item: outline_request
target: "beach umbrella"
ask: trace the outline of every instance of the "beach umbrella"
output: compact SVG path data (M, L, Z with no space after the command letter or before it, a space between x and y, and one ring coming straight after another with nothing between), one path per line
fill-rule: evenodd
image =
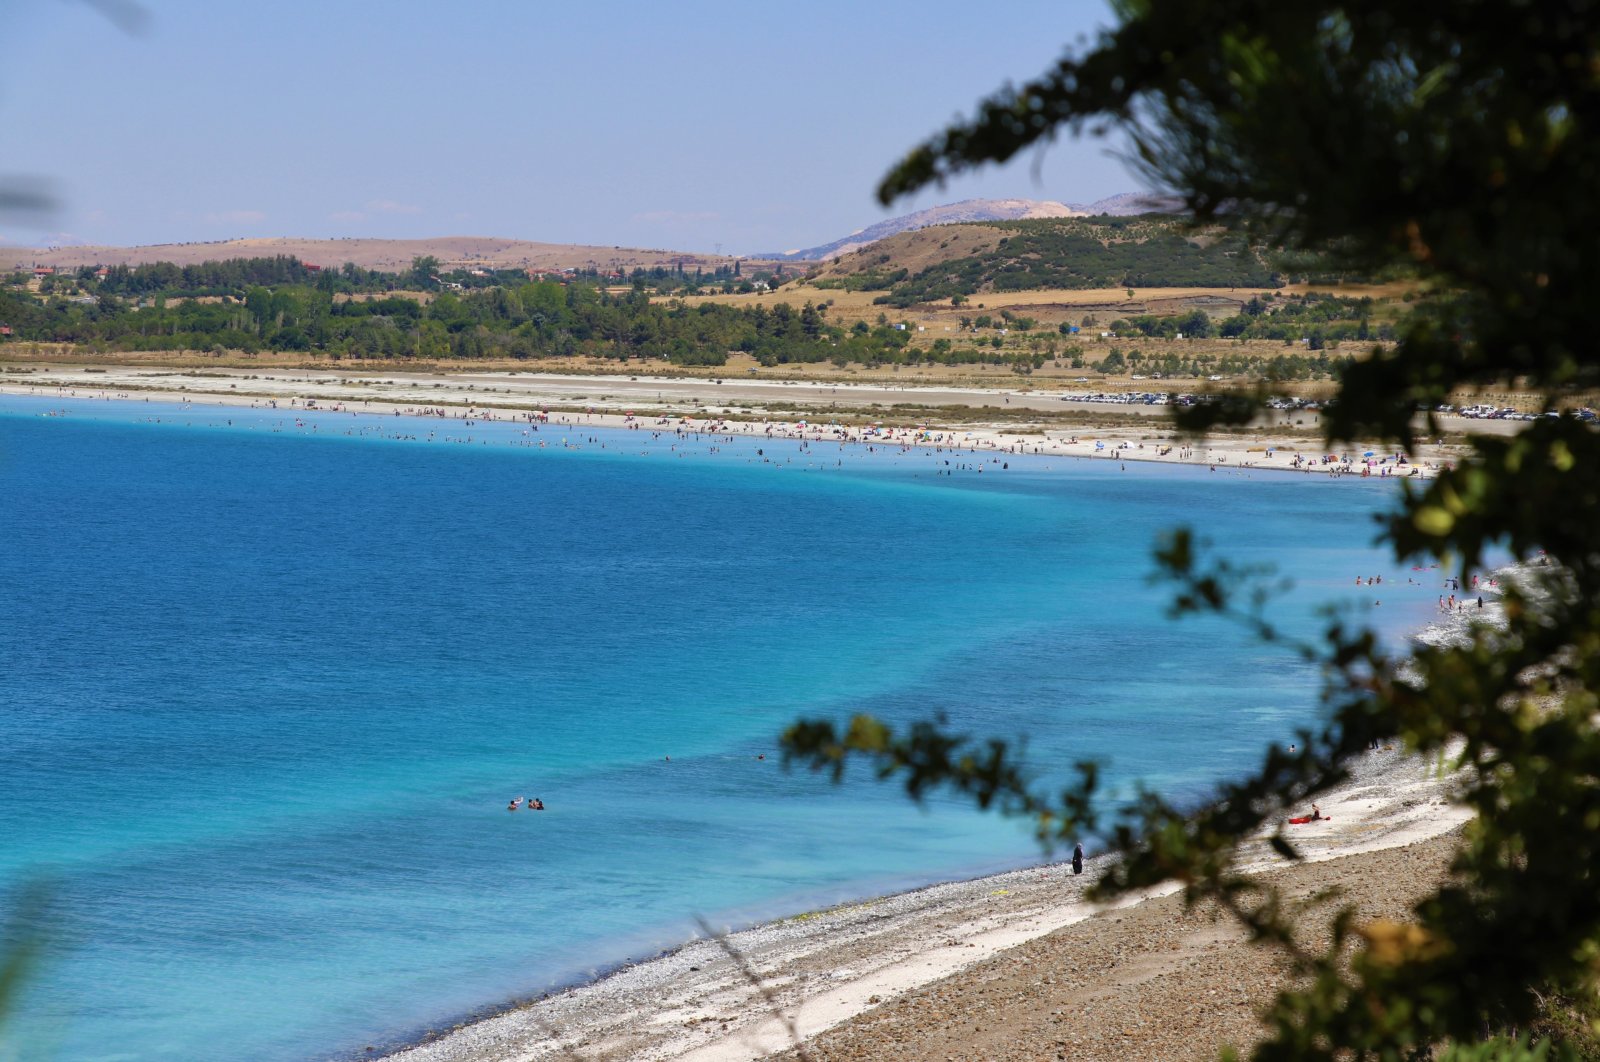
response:
M1375 456L1374 451L1368 451L1364 452L1363 456L1369 458Z

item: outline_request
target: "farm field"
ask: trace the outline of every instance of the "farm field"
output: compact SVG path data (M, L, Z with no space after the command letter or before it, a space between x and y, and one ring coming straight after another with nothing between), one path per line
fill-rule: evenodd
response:
M1278 288L1182 287L1133 289L1115 288L1087 289L1049 289L980 293L961 306L953 306L948 298L900 310L873 302L883 292L817 288L804 282L787 284L776 291L741 294L718 294L680 297L690 306L705 303L735 307L772 306L785 302L797 307L807 302L830 305L830 313L846 324L861 320L871 323L882 313L892 320L924 325L957 326L961 317L1010 310L1036 318L1040 325L1079 324L1086 313L1101 316L1107 324L1115 317L1143 314L1173 314L1208 305L1225 316L1253 298L1271 295L1277 298L1314 293L1375 300L1395 304L1396 315L1403 296L1415 286L1403 283L1352 285L1290 285Z

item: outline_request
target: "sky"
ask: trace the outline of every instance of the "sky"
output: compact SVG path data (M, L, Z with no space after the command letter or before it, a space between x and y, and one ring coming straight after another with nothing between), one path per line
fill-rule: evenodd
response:
M0 11L0 177L43 179L58 205L48 217L0 216L0 242L24 246L167 243L263 236L402 238L465 235L746 254L814 246L899 213L960 199L1014 197L1084 202L1141 187L1102 139L1062 140L1036 160L1031 154L882 208L871 193L898 156L998 87L1042 73L1068 46L1111 24L1105 0L1009 0L982 10L969 2L649 3L570 4L477 0L456 4L355 0L142 0L144 29L129 33L103 10L127 0L37 0Z

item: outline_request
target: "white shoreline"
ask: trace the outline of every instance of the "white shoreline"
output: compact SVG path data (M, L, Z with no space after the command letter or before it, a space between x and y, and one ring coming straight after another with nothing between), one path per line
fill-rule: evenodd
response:
M508 422L526 421L532 410L547 409L554 426L696 431L827 444L879 445L949 449L996 456L1054 456L1210 466L1220 470L1256 469L1362 477L1366 451L1381 452L1368 444L1340 451L1353 463L1321 463L1325 453L1313 430L1287 424L1266 428L1259 438L1211 438L1189 449L1170 439L1172 428L1152 415L1147 423L1104 428L1022 430L1022 426L1003 423L940 424L934 416L916 428L884 428L873 434L867 427L820 424L835 415L823 409L806 416L766 414L751 405L732 401L713 380L673 380L683 392L656 403L640 394L573 397L552 391L548 384L564 377L517 377L525 389L479 388L475 381L505 382L482 374L434 375L409 379L363 378L358 383L340 383L343 377L199 372L118 367L94 370L53 367L47 377L0 376L0 394L132 402L147 400L241 408L275 408L280 414L337 414L425 416L431 419ZM1456 456L1451 448L1423 444L1394 478L1429 478ZM942 389L918 386L894 393L901 400L939 399ZM1104 406L1064 411L1165 413L1166 407ZM612 377L580 377L591 391L636 381ZM692 394L707 394L725 401L708 407ZM854 408L853 415L871 414L871 408ZM642 408L637 419L627 415L636 405ZM1301 468L1292 465L1297 455L1306 458ZM1383 470L1374 462L1373 479ZM661 424L662 413L675 423Z

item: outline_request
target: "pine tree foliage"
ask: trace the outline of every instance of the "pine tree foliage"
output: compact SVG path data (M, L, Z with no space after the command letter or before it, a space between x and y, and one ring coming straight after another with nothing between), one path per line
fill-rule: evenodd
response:
M1293 754L1270 750L1253 776L1225 786L1206 808L1179 808L1151 791L1122 811L1100 808L1092 763L1064 793L1036 792L1014 748L948 733L933 721L900 732L872 718L797 723L784 738L789 759L838 774L858 759L918 796L940 786L968 794L983 806L1033 817L1046 841L1099 832L1126 855L1099 888L1104 897L1171 880L1192 900L1215 899L1242 918L1257 939L1285 948L1302 978L1273 1003L1255 1059L1414 1058L1561 1058L1595 1050L1600 938L1600 436L1580 418L1557 414L1512 437L1475 437L1472 456L1420 489L1407 489L1383 523L1397 560L1471 573L1502 549L1528 565L1504 596L1501 627L1475 626L1459 644L1387 654L1369 632L1332 619L1322 640L1285 647L1323 665L1324 721ZM1600 292L1600 6L1587 0L1267 3L1263 0L1126 0L1117 27L1032 81L983 100L975 114L914 149L882 182L884 202L1071 132L1119 127L1130 133L1135 162L1156 187L1180 197L1196 217L1290 249L1332 255L1371 273L1404 266L1435 292L1392 346L1346 364L1325 427L1331 443L1377 438L1409 445L1451 395L1513 381L1560 414L1591 398L1600 368L1590 323ZM1239 842L1266 827L1283 805L1328 791L1376 738L1461 767L1462 801L1475 812L1449 881L1420 903L1413 924L1365 924L1348 911L1329 951L1308 948L1283 903L1237 868ZM1176 588L1173 613L1224 613L1257 637L1283 643L1270 621L1270 579L1202 549L1183 527L1162 539L1157 560ZM1182 424L1193 431L1255 414L1261 392L1191 409ZM1559 1030L1547 1019L1552 998L1578 1017ZM1297 854L1281 831L1271 841L1287 859Z

